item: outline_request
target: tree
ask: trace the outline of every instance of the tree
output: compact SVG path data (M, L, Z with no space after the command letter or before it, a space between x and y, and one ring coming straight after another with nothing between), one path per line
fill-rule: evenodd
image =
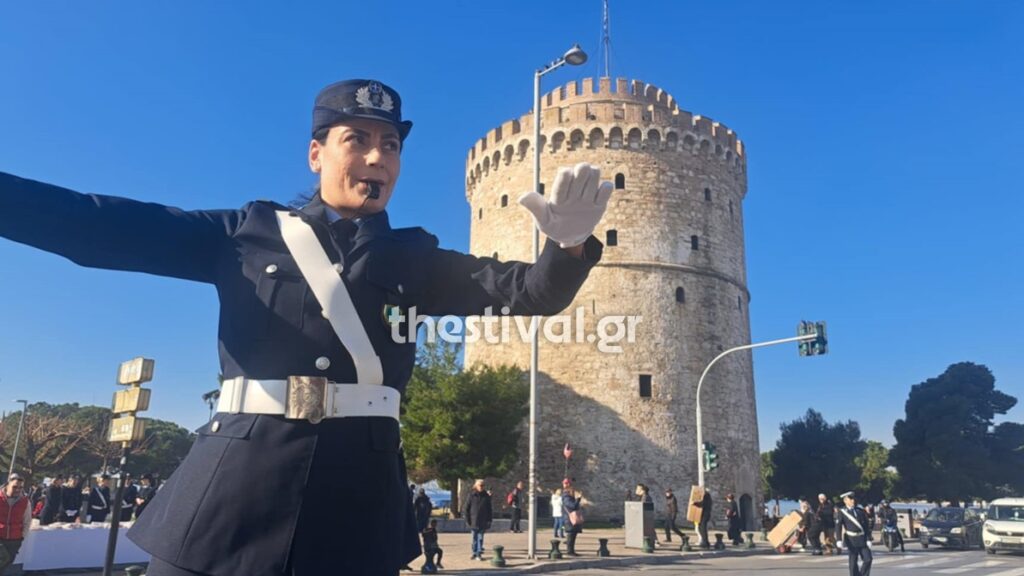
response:
M889 458L899 471L898 491L902 496L914 498L922 497L935 502L947 501L958 502L976 498L989 499L998 494L1000 483L1012 484L1021 482L1020 425L1001 426L993 430L993 418L998 414L1004 414L1016 404L1016 399L995 389L995 378L987 367L969 362L950 365L941 375L913 386L905 405L906 418L896 421L894 428L896 443ZM1009 464L1018 466L1015 479L1005 477L1006 462L995 460L997 456L1010 458Z
M527 414L529 391L521 370L513 367L475 366L467 370L460 370L458 363L458 347L443 343L429 343L421 348L406 394L407 399L402 416L404 446L411 480L421 482L436 478L442 487L453 490L453 508L458 509L457 481L461 478L499 477L507 474L518 459L518 444L521 436L520 425Z
M853 460L860 471L860 481L856 487L858 498L865 503L875 502L892 497L896 479L896 473L889 468L889 450L879 442L867 440L864 451Z
M781 435L771 456L772 467L771 484L776 497L792 499L808 498L818 493L837 494L855 487L861 477L860 471L854 461L864 451L865 443L861 440L859 426L856 422L850 421L829 425L819 413L810 408L803 418L780 425Z
M775 490L772 484L774 468L772 461L773 450L761 453L761 491L763 498L767 501L775 498Z

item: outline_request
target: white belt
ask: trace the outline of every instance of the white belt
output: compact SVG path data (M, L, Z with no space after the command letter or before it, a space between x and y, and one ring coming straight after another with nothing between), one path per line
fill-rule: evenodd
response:
M324 418L367 417L391 417L398 421L401 395L396 389L376 384L342 384L329 382L321 378L291 378L287 380L258 380L240 377L223 381L217 412L255 414L284 415L289 418L310 420L313 424Z

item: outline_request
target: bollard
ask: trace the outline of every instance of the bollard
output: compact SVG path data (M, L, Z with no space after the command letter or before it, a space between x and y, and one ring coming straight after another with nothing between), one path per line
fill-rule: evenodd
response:
M133 565L125 568L125 576L143 576L143 569L141 566Z
M683 535L682 538L683 541L682 546L682 550L688 552L692 552L692 547L690 543L690 539L688 535Z
M714 550L724 550L726 547L723 540L723 533L715 533L715 539Z
M654 548L653 537L645 536L643 540L642 552L647 553L654 553Z
M557 539L550 539L551 548L548 554L548 558L553 560L558 559L562 559L563 556L559 548L561 541Z
M500 545L493 546L494 556L490 562L492 566L497 567L506 567L506 562L503 557L503 553L504 547Z
M611 555L609 550L607 546L608 542L608 538L598 538L599 544L598 557L610 557Z
M753 533L749 532L745 534L746 544L746 548L750 549L755 548L754 537Z

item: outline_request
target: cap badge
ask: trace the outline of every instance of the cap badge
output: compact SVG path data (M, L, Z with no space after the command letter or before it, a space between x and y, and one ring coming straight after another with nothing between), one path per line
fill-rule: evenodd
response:
M380 109L386 112L391 112L394 107L393 99L383 88L379 82L371 82L366 86L359 88L356 93L356 102L363 107Z

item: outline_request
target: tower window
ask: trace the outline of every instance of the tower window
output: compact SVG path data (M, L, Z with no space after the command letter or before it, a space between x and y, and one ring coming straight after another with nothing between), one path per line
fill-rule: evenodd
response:
M651 375L647 374L639 374L639 394L641 398L648 398L652 397L652 379Z
M623 173L618 173L615 177L615 189L625 189L625 177Z
M482 214L483 212L481 207L479 210L478 208L478 219L481 219L482 221Z
M697 235L692 235L690 238L691 245L691 249L697 251L695 250L699 250L699 239Z
M677 303L685 303L685 291L683 287L677 287L675 293L675 298Z
M742 309L742 300L740 295L738 295L737 298L737 309Z
M734 211L732 199L731 201L730 199L728 205L730 217L732 219L734 215Z
M611 229L606 232L606 245L610 247L611 246L617 246L617 230Z
M705 187L707 188L704 188L704 197L705 201L711 201L711 192L710 188Z
M501 207L507 207L508 203L508 196L506 195L502 195L500 203Z
M544 183L539 183L539 188L538 193L543 196L545 193L545 187Z

